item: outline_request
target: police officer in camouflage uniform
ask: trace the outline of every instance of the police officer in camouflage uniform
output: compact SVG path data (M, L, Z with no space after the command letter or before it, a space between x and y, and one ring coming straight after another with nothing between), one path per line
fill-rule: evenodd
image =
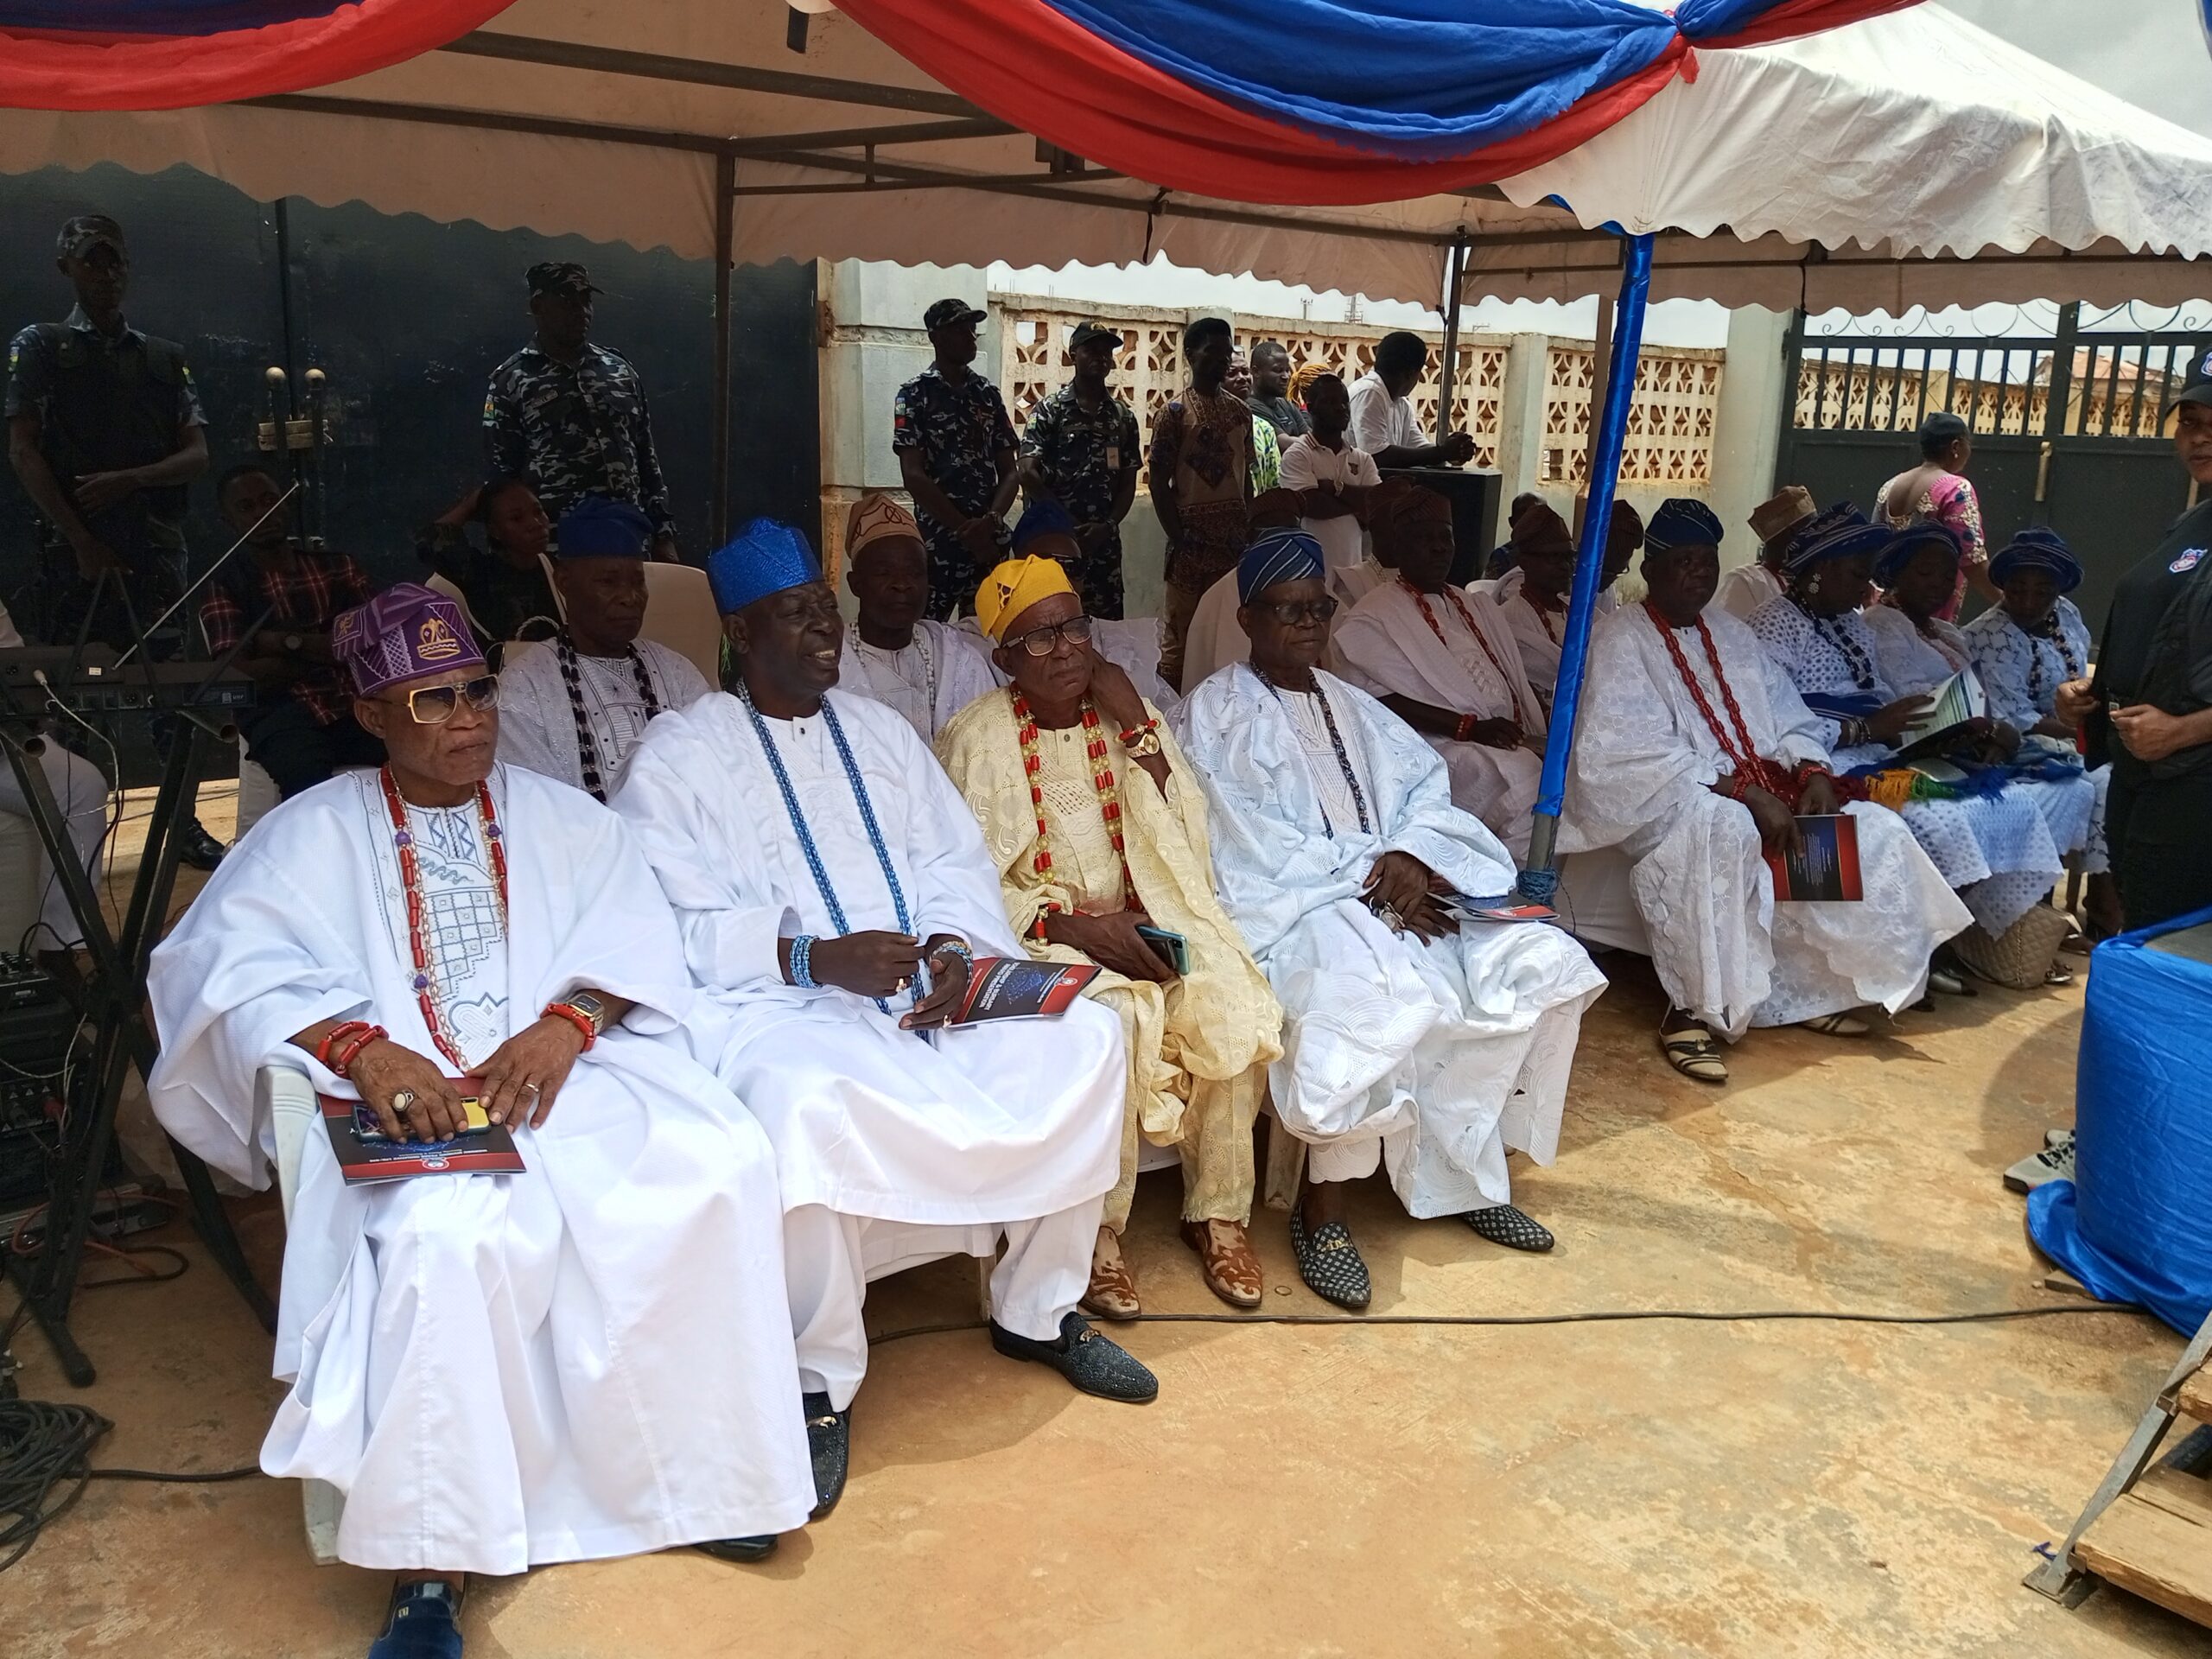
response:
M628 503L641 510L653 527L653 556L668 561L677 557L676 525L652 435L646 395L638 370L624 356L589 341L595 288L583 265L570 261L533 264L525 274L537 338L492 372L484 414L490 477L520 476L530 480L547 516L554 521L587 493Z
M1141 456L1138 424L1130 406L1110 391L1108 384L1122 338L1098 321L1085 320L1074 327L1065 355L1074 371L1070 383L1044 398L1031 413L1021 437L1020 479L1031 501L1058 500L1077 523L1075 535L1084 559L1071 573L1080 592L1086 615L1116 620L1123 617L1124 589L1120 526L1132 505Z
M946 298L928 307L923 320L933 348L933 362L921 375L900 386L895 399L893 444L924 536L929 563L931 616L943 620L959 605L971 605L983 573L1004 557L1010 543L1005 518L1017 486L1016 442L1000 390L971 367L977 354L976 327L988 315L957 298Z
M142 643L148 658L163 661L194 643L184 609L154 627L184 591L188 549L184 527L188 483L209 465L204 419L181 346L133 329L121 314L131 267L122 227L106 214L86 214L67 220L56 239L56 266L74 287L78 303L64 321L25 327L11 340L4 404L10 463L40 514L38 594L29 613L35 635L47 644L74 644L80 636L122 650ZM213 869L225 850L194 817L180 831L180 856L195 868ZM178 737L175 716L160 715L150 731L163 754Z
M25 327L11 341L5 404L10 463L41 515L40 594L31 619L36 635L51 644L73 643L80 631L119 650L129 646L179 597L185 580L187 485L209 464L205 422L181 345L141 334L123 319L130 264L121 226L108 216L90 213L67 220L58 237L56 265L75 288L78 303L64 321ZM181 612L149 645L152 656L173 656L183 641Z

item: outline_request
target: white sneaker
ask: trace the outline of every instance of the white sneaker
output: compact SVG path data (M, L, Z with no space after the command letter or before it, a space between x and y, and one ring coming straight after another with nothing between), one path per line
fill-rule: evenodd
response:
M2024 1194L2053 1179L2075 1179L2075 1148L2072 1132L2065 1132L2063 1140L2020 1160L2006 1171L2003 1179L2006 1189Z

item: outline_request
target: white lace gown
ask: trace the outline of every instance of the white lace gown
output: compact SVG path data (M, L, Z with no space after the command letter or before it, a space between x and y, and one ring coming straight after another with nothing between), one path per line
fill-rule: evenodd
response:
M2024 732L2055 715L2057 685L2088 673L2093 646L2086 623L2072 601L2062 596L2056 601L2055 637L2028 634L1999 607L1990 608L1960 631L1966 652L1988 696L1993 715ZM2104 874L2110 868L2105 817L2112 771L2108 764L2087 772L2087 782L2094 793L2088 832L2079 848L2084 874ZM2063 758L2079 753L2075 746L2064 739L2038 734L2026 740L2046 753Z
M1859 902L1778 904L1750 810L1711 791L1711 784L1733 769L1644 606L1624 607L1596 624L1560 842L1567 853L1618 847L1630 858L1632 892L1650 937L1654 965L1671 999L1732 1042L1749 1027L1786 1025L1873 1003L1892 1012L1922 996L1930 951L1972 918L1897 813L1864 803L1845 808L1857 823L1864 897ZM1786 768L1828 760L1819 723L1742 622L1709 607L1703 619L1719 663L1717 671L1695 630L1674 632L1705 702L1728 725L1724 675L1759 755Z
M2063 791L2016 782L1994 797L1912 802L1903 811L1904 821L1948 882L1961 893L1975 921L1992 935L2001 934L2047 896L2064 871L2062 839L2077 846L2087 841L2091 801L2087 795L2069 799ZM1883 677L1877 638L1866 616L1854 611L1817 623L1785 595L1770 601L1755 613L1749 626L1777 671L1789 677L1802 698L1871 696L1878 707L1907 694ZM1890 746L1873 743L1838 750L1841 722L1815 712L1820 741L1829 749L1840 772L1881 763L1894 752Z
M1428 945L1387 929L1359 899L1370 869L1383 851L1408 851L1471 896L1503 894L1516 879L1511 858L1482 823L1452 804L1444 764L1408 726L1344 680L1317 673L1360 792L1356 798L1313 696L1275 693L1246 664L1224 670L1193 690L1176 719L1177 735L1207 790L1214 870L1221 898L1285 1008L1284 1056L1269 1069L1272 1096L1280 1120L1323 1160L1376 1141L1394 1188L1414 1217L1452 1215L1510 1200L1505 1151L1521 1148L1542 1165L1554 1159L1580 1017L1606 983L1580 945L1559 929L1540 925L1473 925Z

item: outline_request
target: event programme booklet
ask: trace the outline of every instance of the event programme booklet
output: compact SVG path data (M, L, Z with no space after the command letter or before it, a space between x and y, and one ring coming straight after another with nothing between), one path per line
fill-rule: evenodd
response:
M1058 1016L1065 1012L1101 970L1094 965L1062 963L1021 958L984 957L976 959L960 1007L946 1024L954 1027L1004 1019Z
M1931 704L1899 737L1897 760L1912 760L1939 753L1955 743L1967 722L1987 716L1988 708L1986 691L1971 669L1962 669L1935 690Z
M1522 899L1512 893L1478 897L1453 893L1439 896L1439 906L1456 919L1465 922L1485 922L1508 924L1557 921L1559 913L1551 906Z
M350 1186L434 1175L522 1173L526 1166L506 1125L491 1122L482 1104L480 1079L455 1078L470 1127L458 1138L437 1142L394 1141L384 1135L373 1114L362 1101L319 1096L321 1114L345 1183Z
M1772 876L1777 901L1856 901L1864 899L1855 821L1847 815L1800 816L1796 819L1802 842L1802 852L1765 855Z

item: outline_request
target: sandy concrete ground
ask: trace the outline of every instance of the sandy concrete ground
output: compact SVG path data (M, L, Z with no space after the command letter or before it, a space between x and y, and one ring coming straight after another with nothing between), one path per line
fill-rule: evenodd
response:
M976 1332L916 1336L880 1345L855 1413L854 1478L841 1510L757 1569L678 1553L479 1583L465 1615L471 1659L689 1659L749 1655L1469 1655L1599 1659L2212 1655L2212 1635L2109 1590L2069 1613L2019 1587L2036 1545L2061 1536L2181 1346L2147 1318L2105 1314L1963 1326L1647 1322L1503 1327L1152 1324L1117 1332L1161 1375L1160 1402L1141 1409L1081 1400L1049 1374L997 1359ZM1376 1279L1377 1314L1490 1315L1643 1308L1949 1311L2056 1303L1998 1174L2070 1113L2079 990L1954 1001L1866 1043L1758 1033L1737 1052L1734 1085L1707 1091L1664 1071L1651 1042L1658 996L1641 963L1612 959L1617 984L1587 1022L1560 1162L1543 1172L1516 1160L1517 1197L1560 1236L1551 1258L1513 1256L1450 1222L1408 1223L1380 1184L1359 1192L1352 1219ZM386 1595L378 1576L308 1561L295 1485L259 1479L213 1488L99 1484L0 1584L0 1655L353 1657L364 1651ZM33 1334L18 1342L32 1397L84 1399L116 1420L102 1463L205 1469L250 1461L274 1400L264 1338L194 1245L181 1282L86 1296L77 1325L102 1378L73 1395ZM1173 1173L1145 1179L1129 1249L1153 1311L1219 1314L1175 1232ZM877 1287L869 1312L879 1332L975 1316L970 1270L944 1262ZM1256 1222L1273 1313L1328 1313L1297 1281L1280 1215ZM248 1248L273 1269L282 1224L266 1199L238 1206Z

